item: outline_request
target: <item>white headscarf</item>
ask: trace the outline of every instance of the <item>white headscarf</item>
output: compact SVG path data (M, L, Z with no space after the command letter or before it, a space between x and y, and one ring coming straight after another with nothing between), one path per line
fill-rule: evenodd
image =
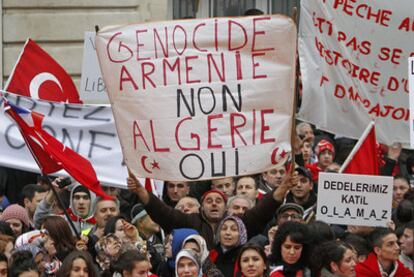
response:
M197 255L193 250L187 249L183 249L177 254L176 261L175 272L175 276L179 277L178 272L178 263L181 258L185 257L190 259L195 263L197 267L198 273L197 277L202 277L202 273L201 264L199 259Z
M200 253L197 254L199 255L201 260L201 264L203 264L205 260L209 257L209 251L208 251L205 239L199 235L196 234L188 236L184 241L183 240L182 247L184 247L185 243L189 241L195 241L198 245L200 249Z

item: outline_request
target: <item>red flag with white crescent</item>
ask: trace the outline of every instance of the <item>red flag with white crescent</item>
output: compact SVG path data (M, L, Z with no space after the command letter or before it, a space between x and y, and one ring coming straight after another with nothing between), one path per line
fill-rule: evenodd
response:
M32 40L28 39L25 44L18 60L10 76L4 90L35 99L40 99L58 102L73 103L82 103L75 85L69 74L46 52Z

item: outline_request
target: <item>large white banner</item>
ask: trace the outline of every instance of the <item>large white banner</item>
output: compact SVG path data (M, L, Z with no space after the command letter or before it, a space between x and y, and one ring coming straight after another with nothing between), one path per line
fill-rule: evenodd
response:
M407 58L414 55L413 2L409 0L388 1L384 0L367 1L357 0L348 1L338 0L301 0L301 10L299 44L300 63L303 86L303 99L299 117L304 120L316 124L319 128L357 139L372 118L376 121L376 131L378 140L389 145L397 141L409 146L409 120Z
M291 19L283 16L262 16L258 17L224 18L149 23L102 29L96 36L96 45L102 72L107 88L126 162L131 170L137 175L164 180L197 180L258 173L267 170L282 160L290 150L290 137L295 69L296 28Z
M12 103L17 105L40 113L45 115L44 124L44 129L54 136L60 141L89 160L93 166L101 183L119 187L126 188L126 182L127 172L126 167L122 165L123 162L121 148L116 131L112 112L110 106L65 104L40 100L36 100L12 94L5 94L7 99ZM35 172L39 172L39 168L28 149L16 125L1 110L0 115L0 164L4 166Z
M391 212L393 185L393 178L388 176L378 176L331 173L320 173L318 182L317 219L332 224L370 226L381 226L385 227L391 220Z

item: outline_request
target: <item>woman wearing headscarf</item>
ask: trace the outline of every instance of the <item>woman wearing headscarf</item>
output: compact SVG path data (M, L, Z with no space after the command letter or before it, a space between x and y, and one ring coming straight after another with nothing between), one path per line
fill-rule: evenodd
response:
M177 255L176 259L175 274L176 277L200 277L205 276L202 271L200 258L199 257L193 250L189 249L182 249Z
M157 275L165 277L174 276L175 268L175 263L178 252L182 249L183 242L187 237L191 235L198 234L197 230L186 228L182 228L178 229L174 229L170 235L167 238L165 253L166 260L165 262L161 262L157 270Z
M182 245L182 249L190 249L194 251L200 258L201 265L203 273L208 277L225 277L220 270L219 271L213 262L210 259L205 239L199 235L190 235L184 240Z
M240 218L233 216L226 216L220 223L217 229L218 233L216 237L218 238L218 242L216 247L210 251L210 259L223 274L225 276L234 276L234 274L238 272L237 259L238 253L240 249L247 241L247 233L246 228L243 222Z

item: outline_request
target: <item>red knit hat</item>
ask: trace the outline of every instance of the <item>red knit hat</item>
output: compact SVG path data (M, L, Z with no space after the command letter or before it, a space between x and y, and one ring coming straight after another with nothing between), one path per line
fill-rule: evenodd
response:
M224 202L227 202L227 196L221 191L216 189L213 189L206 191L203 195L201 199L201 203L203 203L204 199L206 198L208 194L212 193L216 193L220 195L223 198Z
M17 204L13 204L9 206L8 206L0 216L0 221L5 221L11 219L19 219L26 227L30 227L30 220L28 216L27 211L21 206Z
M335 153L335 149L332 143L331 144L328 140L322 139L317 145L315 149L315 152L318 157L319 155L319 154L326 150L329 150L333 155L334 157Z

